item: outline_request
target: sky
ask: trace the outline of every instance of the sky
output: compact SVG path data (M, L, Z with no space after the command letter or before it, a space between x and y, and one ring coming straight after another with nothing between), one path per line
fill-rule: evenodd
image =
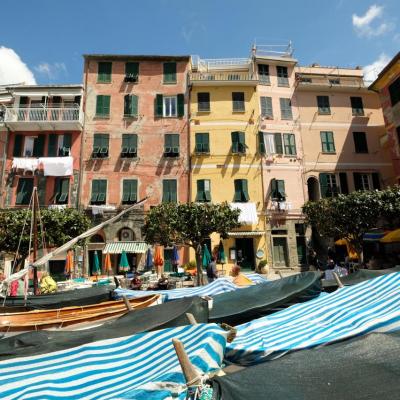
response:
M292 41L295 57L301 66L316 63L321 65L349 67L363 66L367 81L373 79L376 75L400 49L400 0L288 0L284 1L260 0L104 0L1 0L0 67L0 85L14 83L41 84L82 83L83 59L81 55L91 53L114 54L141 54L198 55L202 58L248 57L253 43L261 45L284 45Z

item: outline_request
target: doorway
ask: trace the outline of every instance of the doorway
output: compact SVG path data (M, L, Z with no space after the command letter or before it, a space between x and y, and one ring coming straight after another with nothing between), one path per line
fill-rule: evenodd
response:
M242 269L248 269L255 270L254 247L253 238L236 238L236 256L237 264L241 266Z
M287 241L286 237L273 237L273 263L275 267L287 267L288 265L287 259L288 259Z

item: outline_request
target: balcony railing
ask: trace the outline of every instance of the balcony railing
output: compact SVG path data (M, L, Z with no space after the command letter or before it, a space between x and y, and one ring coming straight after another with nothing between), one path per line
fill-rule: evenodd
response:
M296 79L299 86L304 87L316 87L321 86L339 88L366 88L366 87L362 79L351 79L342 77L338 78L328 77L321 77L305 76L300 74L296 74Z
M42 121L49 122L55 122L60 121L64 122L71 121L80 121L80 107L76 106L64 108L51 108L43 106L41 107L34 107L36 108L28 107L8 108L6 109L4 121L6 122L38 122Z
M258 80L258 74L254 73L240 72L199 72L190 74L190 82L207 82L212 83L213 81L220 82L250 82L248 81L257 82Z

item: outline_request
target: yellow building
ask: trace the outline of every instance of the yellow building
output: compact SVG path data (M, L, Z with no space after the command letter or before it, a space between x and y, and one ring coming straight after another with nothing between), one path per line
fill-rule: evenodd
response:
M242 226L229 234L229 238L223 241L225 251L227 258L225 268L232 266L235 262L239 262L243 269L254 269L266 255L265 234L263 190L260 157L258 150L258 132L259 108L257 93L258 77L251 59L241 59L207 60L197 59L192 61L192 70L190 76L191 93L190 116L191 194L191 201L208 201L219 203L226 201L241 210L240 219ZM214 252L220 241L220 236L214 233L210 239L209 247Z

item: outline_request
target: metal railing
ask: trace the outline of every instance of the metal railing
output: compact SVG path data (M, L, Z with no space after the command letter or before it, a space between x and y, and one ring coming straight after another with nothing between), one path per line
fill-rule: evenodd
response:
M340 87L344 87L365 88L366 87L364 82L362 78L358 79L351 79L343 77L336 78L330 77L323 77L305 76L301 74L296 74L296 79L299 85L304 87L313 86L321 86Z
M280 45L281 44L273 45L264 45L258 44L254 45L254 48L255 56L262 57L288 57L288 58L292 57L293 53L293 48L292 43L290 40L289 43Z
M196 73L190 73L190 79L192 82L203 81L201 82L210 81L237 81L241 82L246 81L258 81L258 74L254 73L238 72L200 72Z
M235 58L213 59L202 59L197 56L192 56L192 66L196 69L200 71L205 71L223 69L223 70L230 69L240 68L244 69L249 67L251 63L251 58Z
M80 121L80 106L75 106L63 108L50 108L43 106L41 107L20 107L16 108L12 107L6 109L4 120L6 122L37 122L44 121L48 122L50 121L54 122L59 121Z

